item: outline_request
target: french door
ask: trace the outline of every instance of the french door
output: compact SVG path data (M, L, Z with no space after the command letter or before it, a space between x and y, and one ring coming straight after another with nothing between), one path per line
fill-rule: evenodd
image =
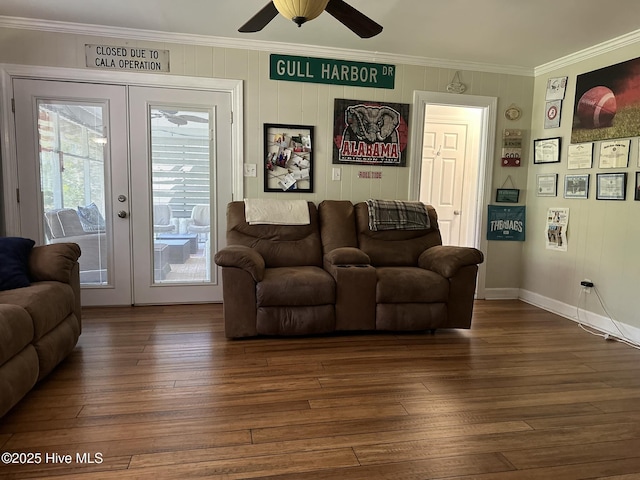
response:
M13 79L21 235L35 239L39 244L73 242L81 246L80 268L83 305L112 305L178 303L222 301L221 278L212 261L212 253L223 246L225 235L225 208L231 197L231 96L228 92L22 79Z

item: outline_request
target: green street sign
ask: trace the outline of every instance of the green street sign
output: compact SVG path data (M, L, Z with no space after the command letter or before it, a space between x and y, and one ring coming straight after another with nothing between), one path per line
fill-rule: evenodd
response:
M305 57L270 54L270 79L288 81L378 88L393 89L395 80L395 66L388 64L380 64Z

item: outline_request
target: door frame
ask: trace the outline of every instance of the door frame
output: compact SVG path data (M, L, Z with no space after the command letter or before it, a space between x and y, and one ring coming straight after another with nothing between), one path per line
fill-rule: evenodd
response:
M173 75L105 71L71 68L0 64L0 81L1 97L0 120L0 152L2 160L2 173L3 185L2 212L4 216L5 236L20 236L20 228L18 189L18 161L16 151L15 123L11 108L13 95L12 80L16 78L78 82L132 86L140 86L202 90L212 90L231 94L232 120L232 199L240 199L244 197L243 167L243 80L219 79Z
M425 116L426 105L437 105L470 108L478 108L482 110L479 153L480 155L477 180L478 196L483 201L477 202L475 214L475 246L483 252L487 251L488 242L483 234L485 221L485 206L490 203L492 172L492 163L490 159L494 158L497 116L497 97L466 95L424 91L414 91L413 100L411 158L409 169L409 200L419 200ZM479 266L477 283L476 298L485 299L486 261Z

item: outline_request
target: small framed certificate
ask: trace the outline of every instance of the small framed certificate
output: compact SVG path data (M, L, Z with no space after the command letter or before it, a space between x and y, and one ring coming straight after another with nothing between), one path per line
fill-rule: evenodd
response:
M604 169L623 168L627 168L629 159L630 140L618 140L614 141L601 142L600 146L600 151L599 168Z
M544 196L553 197L557 196L557 184L558 174L538 174L536 178L537 185L536 188L537 196Z
M556 163L560 161L561 137L554 137L556 138L538 139L534 140L534 164L551 163Z
M567 169L571 170L574 169L587 169L592 168L593 162L593 153L594 143L582 143L580 144L572 144L568 146L567 158L568 160L567 165Z
M626 198L627 172L621 173L601 173L597 174L596 197L597 200L625 200Z

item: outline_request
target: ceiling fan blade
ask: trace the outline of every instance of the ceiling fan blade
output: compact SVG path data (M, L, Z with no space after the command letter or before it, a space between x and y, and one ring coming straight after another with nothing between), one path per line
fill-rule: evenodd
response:
M246 33L254 33L261 30L278 15L278 11L273 3L274 2L269 2L266 6L255 15L251 19L238 29L239 32Z
M193 115L185 114L182 115L179 115L179 117L189 122L204 123L209 123L209 119Z
M334 17L355 33L362 38L370 38L382 32L383 27L362 13L346 3L342 0L329 0L325 10Z
M166 118L169 122L174 124L177 125L185 125L189 122L187 120L182 118L179 116L171 115L167 115Z

